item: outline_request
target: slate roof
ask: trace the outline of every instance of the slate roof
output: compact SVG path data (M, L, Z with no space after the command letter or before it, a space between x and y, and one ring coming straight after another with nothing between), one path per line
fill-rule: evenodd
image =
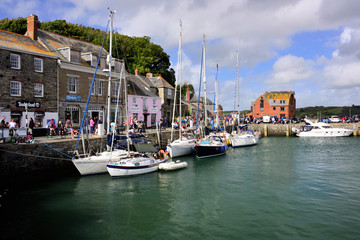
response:
M154 84L158 87L164 87L172 89L175 89L172 85L168 83L165 79L160 76L158 77L151 77L149 78L153 83Z
M139 77L139 76L127 73L126 76L126 77L128 84L128 90L129 94L134 95L142 96L153 97L159 98L160 97L153 93L152 93L149 88L145 85Z
M57 57L57 55L46 49L46 48L36 41L35 41L29 37L22 35L5 31L4 30L0 30L0 46L20 51L23 51L31 53L43 55L47 55L53 57Z
M54 53L58 55L62 60L66 60L65 56L63 56L56 50L59 49L69 47L80 51L83 53L91 52L92 53L99 54L101 49L101 46L80 40L65 36L50 32L45 30L39 29L38 30L38 40ZM105 56L109 53L104 49L102 49L102 57L107 57Z

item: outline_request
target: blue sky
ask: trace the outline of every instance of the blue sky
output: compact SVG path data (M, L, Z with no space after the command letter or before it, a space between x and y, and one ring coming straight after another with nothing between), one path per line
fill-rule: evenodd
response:
M360 0L238 0L204 0L200 1L186 0L134 0L130 1L118 0L67 0L63 1L41 0L0 0L0 18L10 18L25 17L35 13L41 21L63 19L73 23L105 29L108 17L107 6L116 11L114 26L117 32L131 36L150 36L153 42L162 46L171 57L172 67L176 70L180 26L179 19L183 24L183 75L182 80L193 84L198 89L200 69L202 35L206 34L207 89L211 92L214 88L213 83L216 73L216 63L219 63L220 96L219 101L227 111L234 107L234 90L236 74L236 52L239 51L240 98L241 109L250 109L251 101L253 101L266 91L287 90L294 90L297 101L297 107L316 106L344 106L360 104Z

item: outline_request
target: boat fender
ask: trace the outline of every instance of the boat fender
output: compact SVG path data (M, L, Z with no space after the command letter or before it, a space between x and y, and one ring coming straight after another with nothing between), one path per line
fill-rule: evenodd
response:
M222 145L221 148L221 152L224 150Z
M225 146L225 151L229 150L228 149L228 146L226 144Z
M200 135L198 138L198 141L201 141L202 139L202 137Z

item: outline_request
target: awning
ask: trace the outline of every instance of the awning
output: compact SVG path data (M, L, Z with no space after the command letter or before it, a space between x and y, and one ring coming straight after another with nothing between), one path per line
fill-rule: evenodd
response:
M152 144L140 143L136 143L132 144L135 146L136 151L141 153L150 152L154 153L158 151L157 150Z

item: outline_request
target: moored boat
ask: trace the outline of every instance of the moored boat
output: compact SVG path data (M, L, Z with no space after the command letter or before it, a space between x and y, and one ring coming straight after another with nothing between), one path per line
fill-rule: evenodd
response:
M299 137L345 137L350 136L353 132L353 130L344 128L334 128L330 125L326 123L320 122L315 123L309 120L310 119L305 119L305 121L307 125L302 126L299 128L292 127L292 131Z
M159 166L159 170L169 171L174 170L180 169L182 168L186 168L188 164L186 163L188 162L182 162L179 160L175 161L175 162L173 161L169 161L164 163L160 163Z

